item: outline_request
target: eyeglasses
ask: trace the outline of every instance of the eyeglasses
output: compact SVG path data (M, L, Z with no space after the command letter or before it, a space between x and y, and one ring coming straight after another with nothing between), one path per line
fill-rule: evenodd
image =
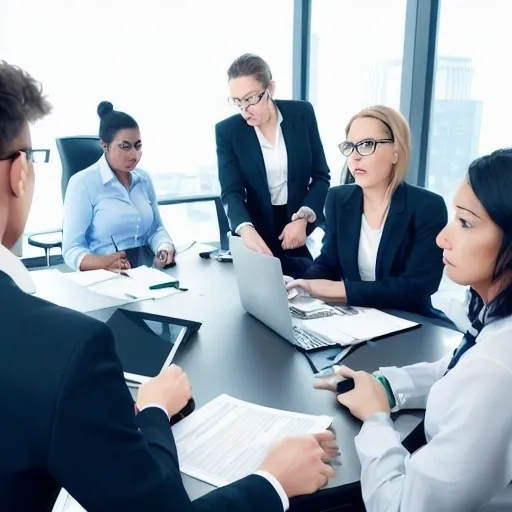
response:
M242 109L258 104L262 99L267 92L267 90L265 90L260 93L255 94L246 99L242 99L234 98L230 97L228 100L231 105L238 108Z
M13 153L5 157L0 158L0 161L13 160L19 157L20 153L25 153L27 161L31 163L49 163L50 151L49 149L28 149L26 150L20 150Z
M371 139L366 139L354 144L354 143L346 141L339 144L339 148L342 154L346 157L350 156L355 149L359 155L364 156L368 156L372 154L376 151L378 144L387 144L394 143L394 139L390 138L385 139L381 139L377 140Z
M142 143L143 142L139 141L133 144L129 142L125 141L124 141L117 145L123 151L129 151L133 148L138 152L142 151Z

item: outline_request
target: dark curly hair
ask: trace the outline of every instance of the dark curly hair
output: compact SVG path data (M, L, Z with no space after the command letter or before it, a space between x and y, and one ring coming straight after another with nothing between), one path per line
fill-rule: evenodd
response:
M5 156L10 144L19 134L25 121L31 123L43 118L51 112L51 106L43 92L41 84L25 71L17 66L11 65L0 59L0 157Z

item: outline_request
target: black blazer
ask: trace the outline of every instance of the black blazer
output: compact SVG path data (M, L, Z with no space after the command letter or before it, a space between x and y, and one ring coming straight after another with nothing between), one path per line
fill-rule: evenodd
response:
M0 326L2 330L0 346L0 388L2 392L0 431L0 511L5 512L49 512L62 485L87 511L164 512L267 510L283 512L280 498L269 482L260 476L253 475L191 503L182 484L176 449L168 419L164 412L156 408L146 409L135 417L132 398L124 381L121 366L114 350L113 335L105 325L81 314L54 305L24 293L5 274L0 272Z
M221 186L221 197L233 232L241 223L251 222L267 244L272 245L279 233L275 234L271 200L262 151L254 128L248 125L241 115L238 114L224 120L216 125L216 137L219 179ZM303 206L311 208L317 215L317 224L323 222L323 211L330 182L330 174L323 149L313 108L310 103L301 101L276 100L276 104L282 115L283 119L281 126L286 145L288 162L288 214L289 218ZM308 233L316 226L309 224Z
M429 297L437 291L443 273L442 250L436 246L436 236L447 223L447 209L442 197L425 189L402 183L394 192L378 251L376 265L376 281L361 281L358 264L358 253L363 206L362 189L356 185L343 185L331 188L326 203L326 229L321 254L306 272L305 279L345 280L347 303L351 305L404 310L429 315L434 314Z

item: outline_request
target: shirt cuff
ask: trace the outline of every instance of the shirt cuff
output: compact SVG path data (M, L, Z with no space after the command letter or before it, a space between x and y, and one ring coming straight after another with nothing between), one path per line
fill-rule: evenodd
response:
M267 472L263 471L258 471L254 473L254 474L262 477L266 479L274 488L278 494L282 502L283 508L285 512L289 509L289 500L282 486L278 480L274 476Z
M79 272L83 271L80 268L81 264L83 260L89 253L86 250L78 255L78 257L76 261L76 267L77 268L73 269Z
M379 370L383 376L387 379L395 399L395 405L391 410L391 412L397 412L406 406L408 397L413 396L415 387L410 375L402 368L394 367L381 367Z
M163 411L169 420L169 415L167 411L162 405L155 403L150 403L146 405L141 409L139 409L139 413L149 408L157 408Z
M368 417L364 422L362 428L370 428L373 426L381 426L385 425L393 427L393 421L392 421L389 413L381 412L377 412Z
M298 212L293 214L291 220L294 221L299 219L303 219L307 220L308 223L314 223L316 220L316 214L311 208L304 206L300 208Z
M241 229L245 226L250 226L254 227L252 223L250 222L243 222L236 227L235 232L237 235L241 235L240 234Z

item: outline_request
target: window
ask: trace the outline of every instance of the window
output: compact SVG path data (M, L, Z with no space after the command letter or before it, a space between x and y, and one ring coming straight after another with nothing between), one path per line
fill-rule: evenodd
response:
M427 173L427 187L442 195L449 205L466 171L470 162L477 157L502 147L509 147L512 143L512 103L509 98L512 87L512 75L509 69L509 48L512 41L510 34L510 20L512 16L512 3L508 0L493 0L487 3L476 0L443 0L440 4L440 13L429 139Z
M332 185L339 184L341 171L345 160L340 153L337 146L345 137L344 131L346 124L352 116L364 107L377 104L384 104L398 109L400 105L400 94L406 8L406 0L395 0L389 3L378 0L313 0L311 29L310 52L309 98L315 107L325 152L332 176Z
M112 101L115 108L133 115L140 125L144 144L143 158L140 165L152 174L158 195L185 195L218 191L214 128L215 123L236 112L227 102L227 68L233 59L245 52L257 53L269 62L277 84L276 95L281 98L292 98L293 0L260 0L256 3L245 0L189 0L185 2L164 2L160 0L91 0L84 2L65 0L26 0L22 2L9 2L7 13L0 22L1 57L26 69L42 82L54 106L54 113L47 119L33 127L33 147L51 148L50 163L38 165L36 194L27 230L33 232L61 227L62 210L60 162L54 141L56 136L96 134L98 129L97 104L102 100ZM175 241L185 238L186 224L171 222ZM211 209L192 206L183 208L191 214L198 210L203 218ZM177 209L169 208L163 216L170 215ZM19 27L23 27L26 37L20 37Z

